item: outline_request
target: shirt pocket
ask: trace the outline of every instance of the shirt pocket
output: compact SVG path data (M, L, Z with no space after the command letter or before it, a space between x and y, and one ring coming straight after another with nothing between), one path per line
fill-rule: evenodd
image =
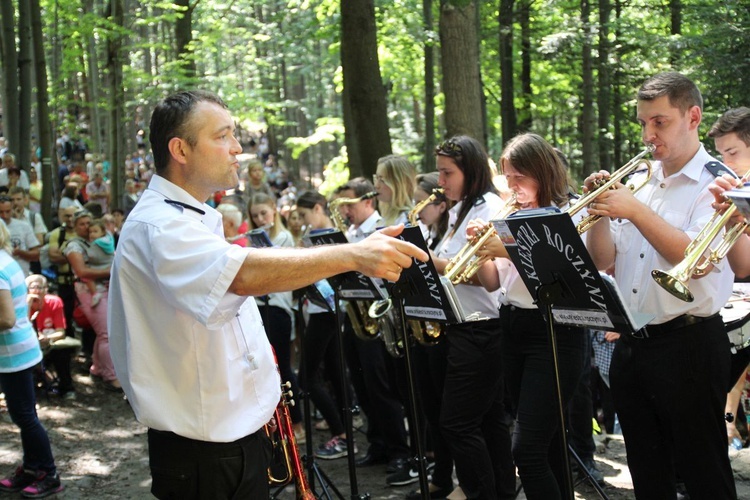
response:
M630 221L626 219L621 219L614 222L618 230L615 233L615 240L616 252L619 254L625 254L630 250L631 246L639 233L635 225Z

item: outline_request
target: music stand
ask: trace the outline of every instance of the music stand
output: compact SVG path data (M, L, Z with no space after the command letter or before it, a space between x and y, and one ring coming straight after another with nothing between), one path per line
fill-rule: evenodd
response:
M406 334L406 319L448 322L453 323L458 322L464 316L458 301L453 302L451 296L452 286L446 288L431 259L424 263L415 259L410 267L403 269L398 281L391 286L390 291L394 305L400 309L401 328L404 333L404 350L406 365L409 406L412 422L410 434L416 449L421 492L429 492L429 483L426 467L426 459L421 439L421 431L418 416L421 410L421 404L415 386L412 363L411 346ZM429 255L427 246L419 227L408 227L396 238L412 243Z
M631 312L625 304L614 280L597 270L569 215L561 212L555 207L538 209L522 210L504 220L491 221L529 292L534 296L547 323L552 350L561 434L563 442L565 473L565 489L570 499L574 498L573 484L568 452L572 452L581 469L602 498L608 498L603 490L590 475L578 456L568 445L565 411L560 384L555 324L571 326L585 326L630 334L643 328L654 316Z
M353 272L348 272L327 278L333 292L333 310L336 320L338 356L341 368L340 373L342 392L342 408L347 445L347 460L350 483L351 496L352 500L370 500L369 493L359 493L357 481L354 448L353 425L352 414L347 389L348 381L346 375L346 361L344 353L342 321L341 316L342 312L339 304L341 298L348 300L375 300L384 298L378 286L369 278L359 273ZM313 246L349 243L344 234L337 230L321 230L311 232L308 237Z

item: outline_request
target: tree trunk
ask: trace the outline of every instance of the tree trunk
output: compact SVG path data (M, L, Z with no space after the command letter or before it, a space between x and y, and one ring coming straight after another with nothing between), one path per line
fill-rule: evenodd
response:
M18 55L16 50L15 35L15 23L14 18L15 12L12 1L0 1L0 21L2 25L1 35L2 41L3 77L2 81L3 85L3 128L6 140L6 145L11 152L18 155L20 149L19 110L17 104L19 100Z
M31 108L32 92L33 88L32 77L31 19L30 6L29 0L19 0L19 57L18 61L19 81L19 119L18 123L19 135L19 146L17 150L17 166L28 171L31 164L31 121L32 113Z
M582 165L582 169L581 174L594 171L594 123L593 102L594 98L593 83L593 74L591 46L590 24L589 20L590 14L590 5L589 0L581 0L582 53L582 63L581 123Z
M189 0L175 0L175 5L181 8L181 13L175 23L175 27L174 31L176 52L177 58L182 60L182 65L185 76L192 78L196 76L196 67L190 44L192 40L192 15L195 5L191 6Z
M122 58L122 38L118 32L114 31L110 34L107 47L107 60L109 96L109 151L108 155L111 163L110 174L111 200L119 200L123 191L123 177L122 166L125 160L124 139L125 132L124 115L123 65ZM122 27L124 23L123 0L110 0L110 10L109 15L113 24Z
M532 90L531 67L532 67L531 56L532 49L531 44L531 39L532 35L531 30L530 13L532 0L523 0L519 8L518 15L521 28L521 58L522 62L521 75L521 101L518 112L518 128L519 132L523 132L532 130L533 126L532 104L533 100L532 95Z
M613 79L613 101L612 106L613 110L614 134L614 143L613 148L614 154L613 163L617 168L624 164L622 150L624 144L622 128L625 119L622 107L622 90L623 86L622 79L622 75L619 62L621 49L617 48L621 38L620 23L622 11L622 4L621 0L614 0L615 16L615 61Z
M30 0L31 6L31 22L36 83L37 119L37 127L38 143L41 149L40 161L42 166L39 176L42 181L43 188L42 199L42 216L49 226L53 218L52 209L54 194L60 191L56 187L57 178L56 171L57 161L54 137L50 120L48 85L40 7L39 0Z
M609 30L609 20L612 8L611 0L599 0L599 26L598 49L598 130L599 169L610 169L612 165L612 143L609 130L610 118L611 83L609 57L610 53Z
M382 80L379 67L375 13L373 0L344 0L341 4L341 25L342 29L341 52L344 85L351 115L351 121L345 132L347 146L356 144L356 147L348 148L349 169L352 175L358 173L368 178L374 174L379 158L391 153L391 147L388 123L386 93Z
M103 153L103 140L101 128L100 105L99 72L98 57L96 47L96 39L92 35L87 41L85 49L87 53L87 63L88 69L90 98L89 105L91 126L90 127L92 142L91 149L99 153ZM94 8L93 0L87 0L83 3L84 13L94 13ZM148 48L144 48L144 52L148 52Z
M674 36L682 34L682 0L669 0L670 20L670 34ZM681 49L679 50L672 49L670 55L670 62L674 65L676 65L680 59Z
M515 90L514 65L513 56L514 52L513 41L513 30L514 18L513 14L514 0L501 0L499 11L499 53L501 77L501 110L502 142L503 146L518 133L517 117L514 100Z
M423 23L425 32L429 35L426 37L424 49L424 71L425 101L424 118L425 122L424 133L424 145L422 163L422 172L429 172L433 170L434 161L433 156L436 145L435 126L435 60L434 40L432 36L433 28L432 0L423 0Z
M442 0L439 23L441 46L441 60L443 76L443 89L445 97L445 120L446 134L450 136L464 134L472 137L481 143L486 144L483 116L478 37L476 19L476 0L471 0L457 5L447 0Z

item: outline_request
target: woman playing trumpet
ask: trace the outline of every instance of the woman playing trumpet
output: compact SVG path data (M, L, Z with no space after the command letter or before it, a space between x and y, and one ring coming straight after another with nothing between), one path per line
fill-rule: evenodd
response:
M510 435L503 402L504 393L497 302L497 293L492 293L479 286L460 284L454 287L464 311L480 313L473 320L447 326L448 355L440 419L441 430L453 456L460 485L468 498L513 498L515 494L515 473L510 454ZM487 154L476 140L466 136L456 136L440 144L436 149L439 182L447 199L456 202L450 213L451 228L436 248L434 260L437 270L442 273L450 261L467 243L466 228L469 221L478 218L489 219L504 205L493 185Z
M558 419L550 416L556 413L557 398L551 347L546 322L499 239L495 234L478 254L500 258L487 262L478 273L478 278L488 291L500 290L500 329L505 377L516 419L512 442L513 456L527 499L561 499L565 481L564 453ZM552 206L563 208L568 204L568 188L565 169L552 147L540 136L533 134L522 134L508 142L500 160L501 168L522 209ZM580 377L583 365L584 342L588 339L583 328L557 326L560 380L564 405L569 401ZM470 234L484 226L484 221L472 221L469 226Z

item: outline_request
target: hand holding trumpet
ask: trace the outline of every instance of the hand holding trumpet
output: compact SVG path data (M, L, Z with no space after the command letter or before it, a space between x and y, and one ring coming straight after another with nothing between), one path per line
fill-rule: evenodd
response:
M611 189L605 190L588 205L588 210L589 214L603 217L618 218L632 220L640 214L645 213L648 208L634 197L633 191L621 183L617 182L611 186ZM600 185L611 177L608 171L602 170L592 174L584 180L584 193L592 192Z
M727 198L724 193L742 185L742 181L728 174L725 174L715 179L709 186L708 189L714 196L715 200L711 207L718 212L723 213L731 206L731 202ZM745 222L744 216L739 211L735 211L725 226L731 226ZM750 226L744 230L746 234L750 234Z

